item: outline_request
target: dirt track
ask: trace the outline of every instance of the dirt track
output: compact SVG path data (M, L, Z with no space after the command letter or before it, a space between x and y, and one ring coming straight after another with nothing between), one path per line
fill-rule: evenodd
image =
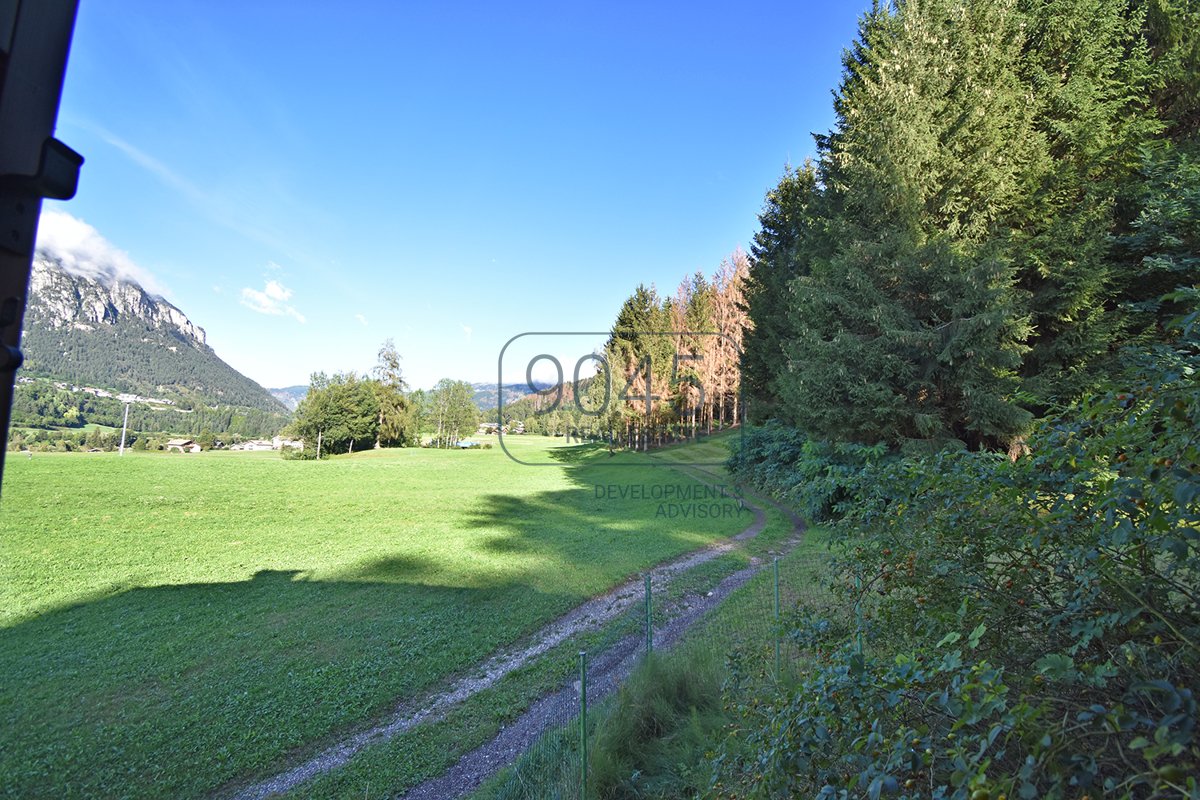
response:
M347 763L366 746L385 741L420 724L442 720L452 708L575 635L600 628L643 600L643 578L639 576L600 596L587 601L540 630L521 645L495 654L470 675L459 678L447 689L416 702L401 704L387 719L336 744L283 773L244 788L232 795L235 800L258 800L291 791L312 778ZM402 796L413 800L459 798L473 790L484 780L514 760L557 720L578 710L578 684L573 682L535 702L516 722L506 727L492 740L465 755L443 775L420 784ZM725 578L714 590L703 596L686 597L661 608L668 621L655 630L655 647L670 647L693 624L761 569L762 564L754 564ZM630 636L590 658L588 694L589 703L606 697L627 677L641 654L642 636ZM765 529L765 512L756 502L743 501L754 517L752 523L734 537L657 566L649 572L656 593L663 593L680 574L733 550ZM792 543L803 529L803 522L790 510L771 502L793 521ZM703 471L707 482L718 476Z

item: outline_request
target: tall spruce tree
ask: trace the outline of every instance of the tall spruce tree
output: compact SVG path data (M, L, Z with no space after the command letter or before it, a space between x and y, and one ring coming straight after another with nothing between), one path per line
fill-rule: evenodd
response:
M749 271L744 290L744 309L749 323L743 335L741 372L746 392L755 401L748 412L752 419L760 421L774 415L779 403L775 382L784 364L783 342L793 334L789 312L792 279L807 271L806 264L819 246L816 228L821 219L814 207L821 199L817 184L816 166L809 160L797 170L787 166L778 184L767 193L763 209L759 216L760 227L751 245Z
M1170 321L1185 312L1185 306L1162 299L1179 288L1200 286L1200 146L1182 147L1168 140L1145 150L1142 165L1130 187L1130 204L1136 215L1117 238L1116 255L1125 263L1120 275L1122 308L1125 318L1125 339L1141 345L1170 338Z
M667 407L671 398L670 378L675 344L674 337L670 335L671 313L654 288L639 284L632 295L625 301L619 311L605 350L612 373L612 401L622 412L631 447L647 447L646 430L658 422L657 415Z
M714 319L714 290L703 273L698 271L682 282L679 298L684 307L673 317L679 321L679 325L673 373L670 377L675 379L674 393L677 411L693 430L699 425L712 392L711 383L714 337L712 333L718 329Z
M1134 0L1133 6L1144 13L1144 31L1151 51L1153 67L1153 100L1171 138L1177 142L1187 141L1200 131L1200 0Z
M1035 128L1045 140L1049 166L1030 187L1025 212L1011 221L1014 237L1013 256L1028 303L1033 333L1023 368L1024 387L1040 412L1053 401L1068 402L1085 394L1096 382L1105 358L1121 334L1121 317L1113 312L1117 279L1111 257L1111 233L1117 220L1116 197L1139 164L1141 146L1163 128L1152 111L1150 53L1141 34L1142 16L1124 2L1096 2L1092 0L1022 0L1027 34L1019 69L1035 115Z
M845 77L835 105L839 121L833 134L820 140L821 238L791 282L790 337L782 344L787 363L775 381L785 416L801 428L825 438L863 441L958 438L974 445L1005 445L1024 431L1030 416L1014 402L1027 327L1014 286L1014 267L1004 250L1004 221L1020 208L1024 189L1043 164L1026 97L1016 71L1022 45L1022 19L1013 2L986 3L930 0L887 7L879 4L863 19L858 43L845 57Z

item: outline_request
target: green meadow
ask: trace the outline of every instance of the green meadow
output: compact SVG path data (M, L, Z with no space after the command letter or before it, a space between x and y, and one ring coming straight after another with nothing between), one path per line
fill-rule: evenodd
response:
M663 517L651 487L696 483L694 478L597 447L535 437L505 439L516 456L554 466L521 467L498 449L451 451L420 449L371 451L321 462L286 461L271 453L9 455L0 508L0 792L9 797L203 797L273 773L411 700L436 689L586 599L651 565L742 530L749 516ZM644 487L624 492L599 487Z

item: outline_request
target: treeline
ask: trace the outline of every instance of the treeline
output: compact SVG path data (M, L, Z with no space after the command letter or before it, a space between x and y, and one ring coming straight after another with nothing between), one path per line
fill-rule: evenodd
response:
M817 140L817 159L787 172L767 198L750 256L742 378L757 428L730 464L738 476L793 502L834 530L839 550L830 579L845 613L795 618L789 632L812 656L798 685L762 687L740 674L726 688L736 734L719 747L717 785L739 796L1076 797L1196 796L1200 762L1195 689L1200 677L1200 445L1200 138L1200 5L1152 0L925 0L876 4L862 19L835 98L836 126Z
M305 443L304 449L288 454L297 458L316 458L370 448L422 446L428 433L428 446L449 448L476 431L480 417L473 400L474 387L466 382L443 379L430 391L409 391L400 366L401 358L390 338L379 350L377 365L369 376L350 372L313 374L307 394L298 407L284 433Z
M98 397L90 393L76 392L58 388L50 380L36 380L16 385L13 403L13 428L45 429L50 439L54 440L53 432L60 429L76 429L91 425L122 428L126 404L114 397ZM129 407L128 430L134 431L196 436L208 432L229 441L235 438L268 438L279 432L288 420L287 414L246 407L222 406L215 408L199 405L190 410L170 409L157 409L141 403L131 403Z
M50 452L71 452L96 450L108 452L118 450L121 442L121 429L109 430L97 427L86 429L65 429L59 430L14 428L10 435L8 446L9 451ZM125 448L136 451L164 451L171 439L178 438L177 434L160 432L152 433L129 430L125 437ZM216 434L209 430L204 430L191 437L203 450L224 448L237 443L247 437Z
M653 286L639 285L619 310L605 346L591 357L597 373L574 384L568 377L564 382L504 406L504 418L510 429L520 420L528 433L563 434L601 438L615 445L639 449L665 444L738 423L742 413L739 361L745 317L743 290L751 262L740 248L723 261L710 279L700 270L681 281L672 297L662 297Z
M22 346L27 358L22 374L79 384L113 388L152 397L163 397L174 400L183 408L225 405L257 409L269 413L285 411L282 405L260 386L222 361L210 347L177 334L153 328L140 319L124 317L95 331L83 331L70 327L54 328L41 324L30 325L25 333Z
M972 448L1019 449L1034 419L1089 395L1102 385L1121 346L1160 340L1179 303L1160 299L1177 287L1196 283L1196 77L1190 73L1196 38L1174 5L1134 2L1014 2L948 2L881 4L862 20L859 38L845 56L844 77L835 101L837 127L818 139L818 159L791 170L769 194L751 253L744 373L758 419L775 418L823 440L889 444L961 442Z

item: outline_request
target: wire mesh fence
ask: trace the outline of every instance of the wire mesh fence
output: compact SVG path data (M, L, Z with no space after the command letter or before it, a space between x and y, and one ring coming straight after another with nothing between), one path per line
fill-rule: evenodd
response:
M595 704L608 695L633 668L646 651L647 612L644 597L641 602L633 604L605 626L563 646L579 645L588 649L576 652L560 689L536 701L509 729L522 728L528 741L522 749L498 753L497 758L517 758L511 767L485 784L475 796L493 798L559 798L566 800L583 796L582 788L586 779L580 768L594 722L587 714L587 706Z
M646 575L643 599L604 632L587 643L588 649L578 654L577 671L557 693L540 701L522 717L536 721L542 733L511 764L479 789L472 797L490 800L558 799L581 800L611 795L606 789L614 767L611 751L657 721L620 718L655 712L654 704L669 701L661 696L677 693L685 705L719 701L721 690L735 669L750 686L766 688L792 679L804 669L806 654L800 641L788 633L799 616L839 613L827 586L827 555L810 549L784 556L768 556L728 574L706 590L657 585ZM624 685L625 703L618 692Z

